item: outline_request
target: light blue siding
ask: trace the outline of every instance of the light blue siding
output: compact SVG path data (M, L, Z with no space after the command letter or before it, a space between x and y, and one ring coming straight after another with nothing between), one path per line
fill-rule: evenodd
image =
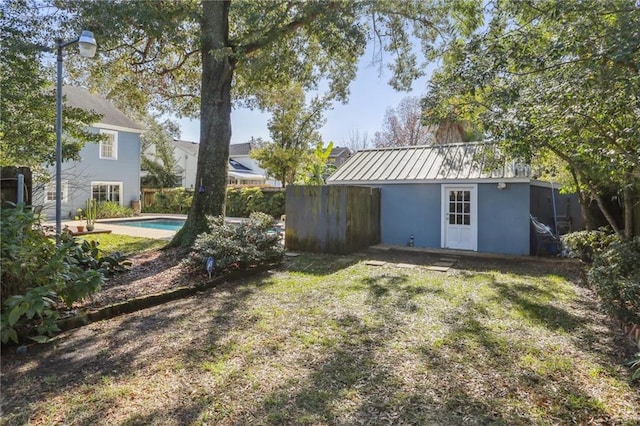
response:
M381 190L381 240L383 244L406 245L410 236L414 234L414 243L416 247L441 248L441 221L443 216L441 205L441 184L397 184L379 186ZM478 240L478 252L484 252L519 255L529 255L529 183L507 183L506 189L498 190L496 183L477 184L478 210L477 232Z
M87 143L80 152L80 161L62 162L62 179L68 183L68 197L66 202L62 201L62 219L65 220L74 215L78 208L84 208L86 200L91 197L91 182L98 182L122 183L121 204L129 208L131 201L140 199L140 136L134 133L118 131L117 160L99 159L99 145L95 143ZM49 219L53 219L55 215L55 202L44 202L44 191L41 190L38 199L45 205L44 214ZM53 179L56 174L53 166L49 170ZM98 129L91 128L98 133Z
M528 183L507 183L507 188L498 191L496 183L487 184L478 184L478 251L484 252L519 255L529 255L529 235L530 231L529 214L530 199L529 195L530 187Z
M440 248L441 216L441 198L440 185L436 184L431 185L417 184L400 184L396 185L385 185L381 187L381 239L383 244L406 245L413 233L415 246L436 248Z
M140 139L138 134L123 132L118 132L118 154L116 160L104 159L99 158L99 144L87 144L83 149L81 153L82 163L89 166L87 177L87 186L90 188L91 181L114 181L123 183L122 189L121 200L123 205L129 207L131 201L140 199Z

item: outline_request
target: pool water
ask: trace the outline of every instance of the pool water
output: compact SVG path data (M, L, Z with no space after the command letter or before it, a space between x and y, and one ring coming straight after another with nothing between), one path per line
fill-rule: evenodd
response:
M140 220L122 221L110 222L110 223L118 225L128 226L142 228L147 228L172 231L177 231L181 229L185 222L185 219L149 219L147 220Z

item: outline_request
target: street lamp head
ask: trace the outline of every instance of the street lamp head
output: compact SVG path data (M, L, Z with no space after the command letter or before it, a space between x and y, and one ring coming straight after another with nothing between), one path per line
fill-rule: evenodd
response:
M87 30L83 30L78 40L79 49L81 56L86 57L94 57L96 52L97 44L94 37L92 32Z

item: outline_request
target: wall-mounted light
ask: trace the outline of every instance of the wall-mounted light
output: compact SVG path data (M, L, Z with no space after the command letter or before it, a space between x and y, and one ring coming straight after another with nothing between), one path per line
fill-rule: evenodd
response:
M498 190L502 190L506 188L507 186L508 185L504 182L498 182L497 184L497 188Z

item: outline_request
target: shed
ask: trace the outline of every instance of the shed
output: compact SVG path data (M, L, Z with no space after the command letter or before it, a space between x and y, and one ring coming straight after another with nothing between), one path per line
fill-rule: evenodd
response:
M401 245L411 244L418 247L438 248L518 255L528 255L534 251L535 244L530 225L530 214L552 226L555 215L578 217L577 197L562 196L549 183L533 179L529 165L506 160L501 154L498 143L485 142L382 148L357 151L327 181L327 185L352 185L380 188L380 235L382 244Z

